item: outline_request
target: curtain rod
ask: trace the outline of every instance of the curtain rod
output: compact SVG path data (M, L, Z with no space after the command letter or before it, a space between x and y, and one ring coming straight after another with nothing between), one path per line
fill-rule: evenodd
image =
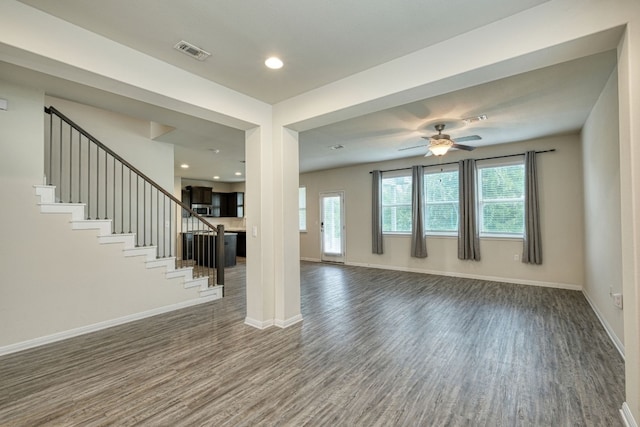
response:
M521 153L517 154L513 154L489 157L478 159L475 161L489 160L503 158L514 157L518 156L522 156L526 153ZM457 161L453 162L442 163L429 165L423 165L423 167L433 167L449 165L456 164L459 162ZM404 170L410 170L412 167L405 167L403 168L399 168L379 171L382 173L386 172L390 172ZM536 151L536 155L537 154L552 152L557 151L554 149L550 149L548 150ZM368 172L371 174L373 171Z

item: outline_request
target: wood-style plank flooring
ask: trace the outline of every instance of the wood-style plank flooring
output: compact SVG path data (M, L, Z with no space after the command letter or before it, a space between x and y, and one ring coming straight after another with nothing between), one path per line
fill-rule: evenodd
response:
M224 299L117 327L0 358L0 426L73 425L230 426L621 426L619 409L624 400L624 364L581 292L334 265L302 263L302 323L283 329L274 327L261 331L243 324L245 313L244 272L242 265L227 270L227 291Z

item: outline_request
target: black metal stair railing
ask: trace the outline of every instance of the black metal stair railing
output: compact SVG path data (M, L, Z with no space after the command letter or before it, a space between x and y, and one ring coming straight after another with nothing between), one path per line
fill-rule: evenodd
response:
M209 277L209 286L224 285L224 229L222 225L214 226L139 170L87 132L52 106L45 108L48 129L45 133L45 173L47 184L55 186L56 200L61 203L84 203L86 219L111 219L113 234L135 233L136 247L156 246L156 258L176 258L176 268L193 267L193 278Z

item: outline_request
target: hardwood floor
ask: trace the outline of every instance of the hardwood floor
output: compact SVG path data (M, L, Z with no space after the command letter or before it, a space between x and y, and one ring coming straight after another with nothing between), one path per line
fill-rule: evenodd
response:
M244 325L244 271L241 265L227 270L227 290L224 299L0 358L0 426L68 425L233 426L289 426L312 425L351 426L622 426L618 410L624 400L624 364L581 292L334 265L302 263L302 309L304 321L287 329L271 328L261 331Z

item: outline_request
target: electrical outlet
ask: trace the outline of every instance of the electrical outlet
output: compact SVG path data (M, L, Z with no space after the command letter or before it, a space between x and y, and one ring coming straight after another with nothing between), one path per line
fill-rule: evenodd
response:
M519 261L519 254L514 254L513 256L513 260L515 261Z
M613 294L613 301L615 306L621 309L623 308L623 295L620 293L615 293L617 294Z

